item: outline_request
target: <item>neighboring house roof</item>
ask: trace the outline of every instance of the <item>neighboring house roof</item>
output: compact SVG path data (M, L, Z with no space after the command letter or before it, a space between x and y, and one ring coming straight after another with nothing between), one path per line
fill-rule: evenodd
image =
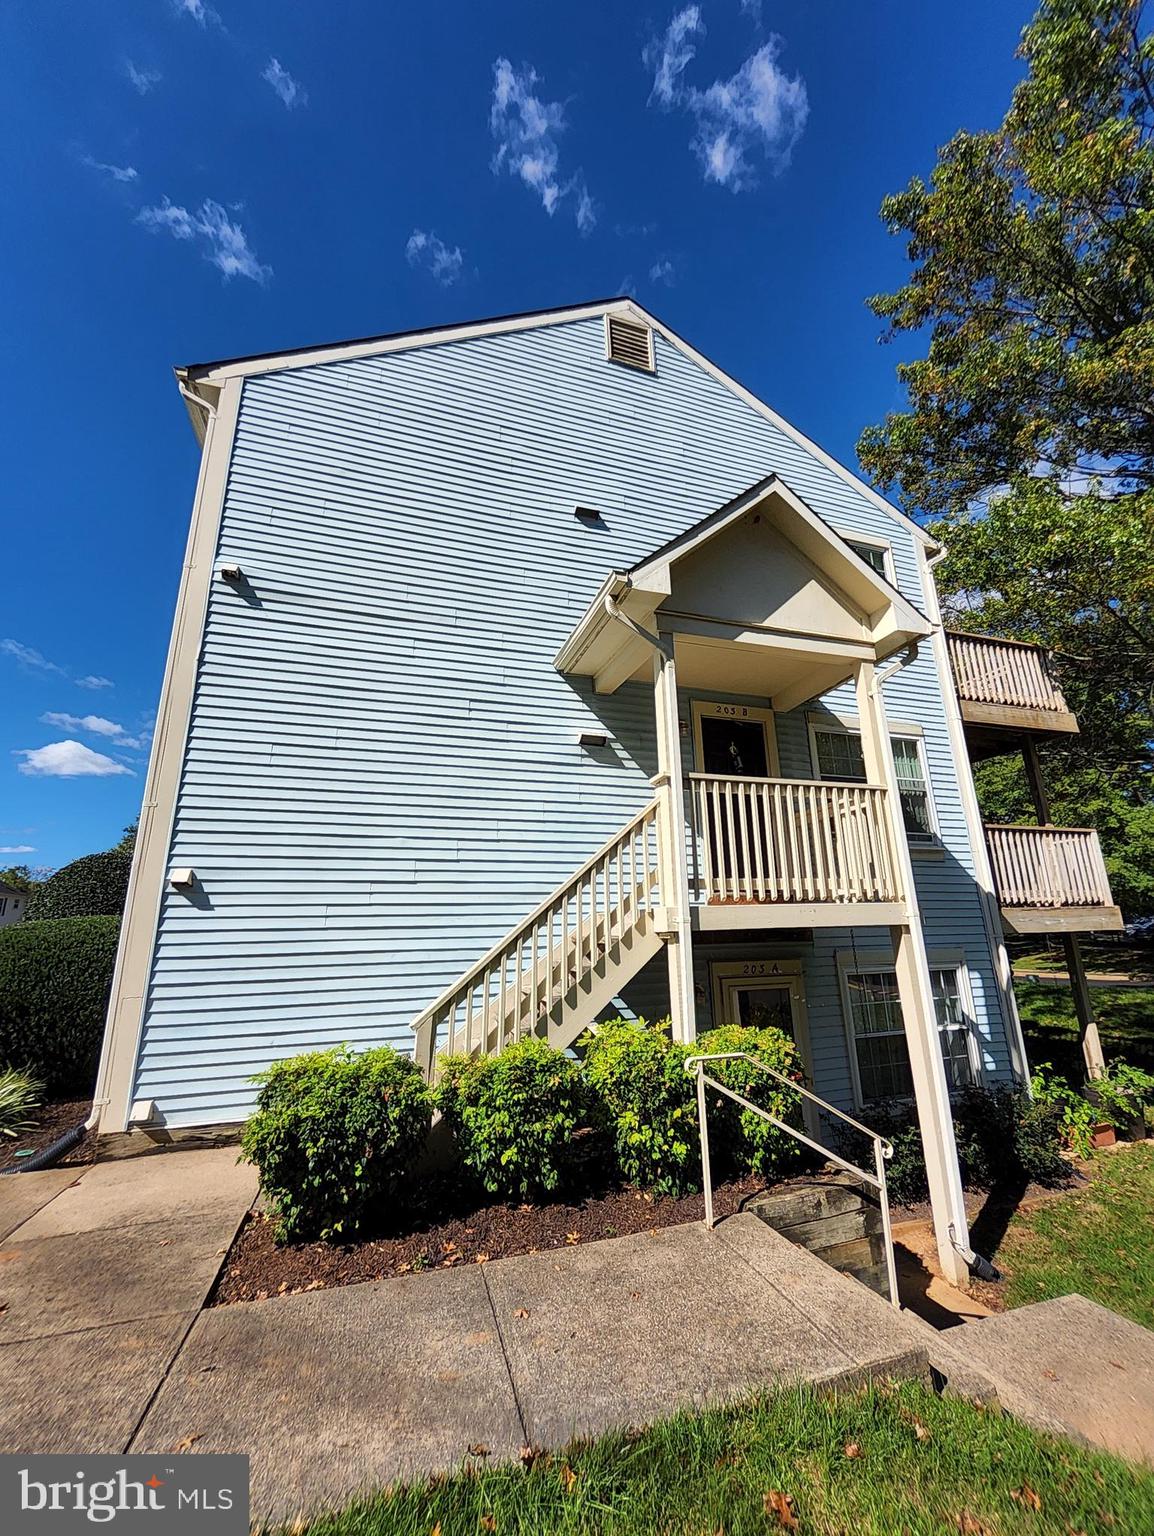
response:
M220 387L230 379L406 351L474 338L613 314L629 315L646 325L708 373L927 546L938 550L937 540L860 477L795 428L757 396L631 298L621 296L584 303L318 345L187 365L176 369L176 375L197 435L203 439L205 420L197 406L212 410Z
M28 893L22 888L14 887L0 880L0 896L24 896Z

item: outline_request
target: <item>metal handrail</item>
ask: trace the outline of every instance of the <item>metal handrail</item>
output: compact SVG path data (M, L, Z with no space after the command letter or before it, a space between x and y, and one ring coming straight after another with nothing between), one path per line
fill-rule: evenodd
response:
M845 1171L863 1179L879 1191L890 1303L900 1307L885 1170L885 1162L893 1156L893 1146L889 1141L790 1078L745 1052L693 1055L685 1061L685 1071L696 1078L706 1224L710 1229L715 1225L706 1104L706 1084L822 1155ZM871 1173L846 1160L705 1072L704 1062L742 1060L747 1062L868 1137L873 1144L875 1172Z

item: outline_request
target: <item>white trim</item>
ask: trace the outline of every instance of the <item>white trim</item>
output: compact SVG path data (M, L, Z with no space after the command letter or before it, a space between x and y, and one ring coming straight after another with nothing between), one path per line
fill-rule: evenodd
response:
M934 539L862 479L776 413L769 406L633 300L617 299L540 314L485 321L416 334L303 349L278 356L192 366L178 371L178 379L218 383L228 379L344 361L582 320L610 313L631 314L700 367L895 522L917 543L936 551L940 547Z
M780 765L777 740L775 711L769 707L750 705L739 699L719 700L692 698L690 702L695 771L704 773L702 719L731 719L740 722L759 722L763 725L768 770L767 777L776 778L780 776Z
M822 729L827 721L833 720L837 724L828 728L833 729L840 727L847 732L861 735L860 717L853 713L827 709L808 711L806 717L807 724ZM890 720L891 735L915 737L925 736L923 726L915 722L900 720Z
M897 987L895 967L896 959L892 946L872 946L855 950L837 950L836 955L839 999L846 1047L849 1059L852 1092L855 1108L865 1112L872 1100L867 1100L862 1093L853 1018L847 979L852 975L870 972L895 972L895 991ZM956 973L959 998L967 1020L966 1045L975 1084L983 1085L986 1079L970 969L964 949L947 947L927 950L929 971L952 970ZM909 1094L889 1096L913 1104L914 1097L912 1090ZM937 1024L938 1047L940 1052L941 1025ZM902 1036L906 1036L904 1018ZM897 1005L900 1013L900 996Z
M980 899L980 905L999 997L1005 1041L1012 1073L1028 1091L1030 1075L1027 1053L1013 986L1012 967L1004 941L993 871L963 726L933 572L925 549L919 551L924 602L934 626L931 644L955 770Z
M906 833L911 853L921 850L936 850L942 847L940 827L929 770L924 735L921 727L906 728L898 722L890 722L890 743L896 740L911 741L915 746L923 777L931 839L912 839L907 828ZM822 782L839 782L835 779L825 779L821 772L816 739L818 731L832 736L839 734L861 738L860 722L854 725L845 724L840 717L831 715L832 723L811 711L807 716L807 722L812 778Z
M101 1106L100 1133L124 1131L128 1125L137 1068L145 1006L163 896L178 793L181 781L193 700L242 389L241 380L231 380L222 389L218 409L208 423L147 776L97 1078L95 1102Z

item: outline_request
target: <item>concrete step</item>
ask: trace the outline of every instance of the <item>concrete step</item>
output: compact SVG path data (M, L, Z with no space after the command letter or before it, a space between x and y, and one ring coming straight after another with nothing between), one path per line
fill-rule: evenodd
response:
M1077 1294L1034 1304L972 1322L948 1332L949 1342L993 1383L1004 1410L1032 1426L1154 1465L1154 1333Z

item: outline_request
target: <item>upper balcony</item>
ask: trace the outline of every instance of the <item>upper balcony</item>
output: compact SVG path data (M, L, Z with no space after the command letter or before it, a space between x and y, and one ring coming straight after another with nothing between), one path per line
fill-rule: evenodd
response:
M986 835L1005 930L1014 934L1119 931L1122 927L1121 912L1114 903L1097 832L1089 828L1063 828L1050 825L986 825Z
M947 644L968 745L974 760L1012 750L1013 743L1006 738L1037 734L1076 734L1079 727L1053 674L1048 651L1034 644L947 630Z

